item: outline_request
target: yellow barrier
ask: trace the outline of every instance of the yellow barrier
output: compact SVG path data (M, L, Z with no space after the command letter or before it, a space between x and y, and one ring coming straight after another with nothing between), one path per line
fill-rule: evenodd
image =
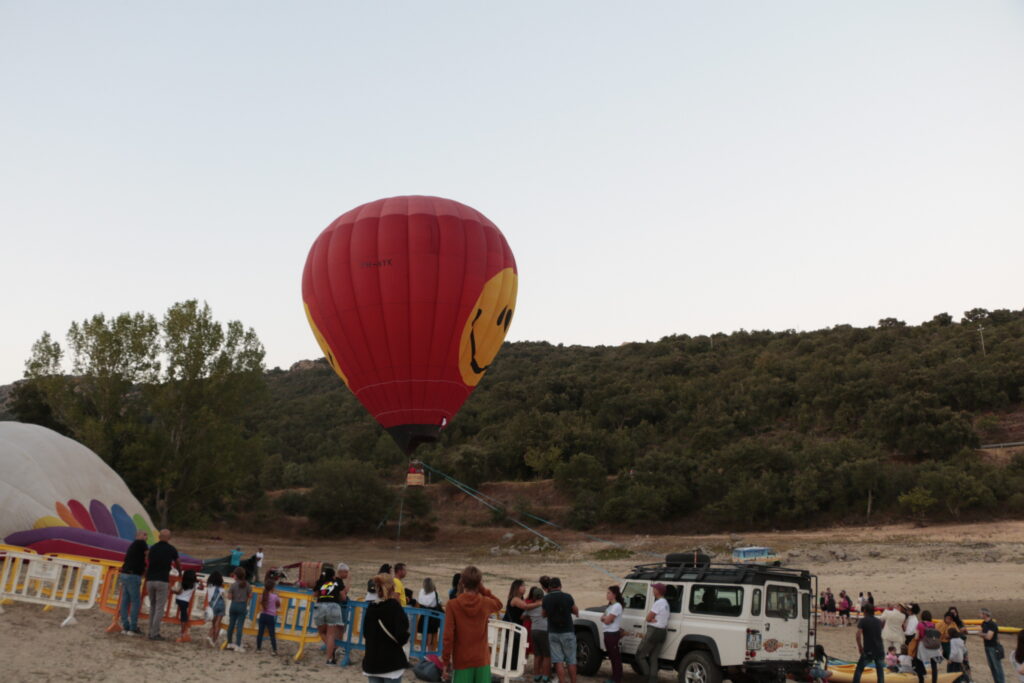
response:
M279 586L275 591L282 600L276 617L275 639L282 641L298 643L299 647L293 658L297 661L303 656L306 643L319 642L321 639L313 622L313 606L317 598L311 591L283 586ZM257 636L258 632L258 615L262 611L261 606L263 586L253 585L253 593L247 605L246 615L242 630L245 635ZM222 622L221 629L226 631L229 619L227 615ZM224 649L228 644L226 640L220 647ZM226 579L225 591L230 583Z

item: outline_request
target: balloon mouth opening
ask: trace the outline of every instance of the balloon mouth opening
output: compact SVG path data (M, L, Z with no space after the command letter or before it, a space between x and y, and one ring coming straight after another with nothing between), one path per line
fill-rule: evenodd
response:
M428 424L406 424L386 428L387 431L406 455L412 455L419 445L438 441L440 437L440 426Z

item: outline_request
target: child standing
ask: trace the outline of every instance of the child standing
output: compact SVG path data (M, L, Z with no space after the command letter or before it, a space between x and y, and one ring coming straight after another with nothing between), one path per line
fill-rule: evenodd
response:
M223 618L226 612L226 602L223 587L223 578L219 571L215 571L210 574L207 583L208 589L207 600L211 618L211 628L206 640L211 647L215 647L218 642Z
M264 590L261 601L261 611L258 622L258 632L256 644L256 650L261 651L264 632L268 631L271 644L271 652L272 656L277 656L276 639L276 618L280 603L280 596L275 592L276 580L268 577L264 586Z
M244 652L244 648L241 643L244 623L248 607L248 602L252 593L252 588L246 578L246 570L241 567L236 567L233 573L234 582L228 590L228 596L231 601L229 612L229 625L227 633L227 647L238 652ZM233 635L235 642L231 643Z
M195 570L187 570L182 574L181 585L181 590L177 595L175 599L178 610L181 630L180 635L176 642L190 642L189 623L191 601L197 587L203 588L202 583L198 581Z

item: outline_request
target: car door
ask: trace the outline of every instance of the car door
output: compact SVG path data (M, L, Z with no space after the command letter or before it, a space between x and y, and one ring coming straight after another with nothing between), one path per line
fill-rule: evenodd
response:
M765 583L765 596L764 609L765 629L763 635L763 648L766 659L782 661L798 660L804 657L807 638L807 619L799 617L801 596L797 585L770 581Z
M620 642L620 650L624 653L636 653L643 636L645 620L648 609L648 603L649 583L644 581L627 581L622 587L622 594L625 602L621 619L622 638Z

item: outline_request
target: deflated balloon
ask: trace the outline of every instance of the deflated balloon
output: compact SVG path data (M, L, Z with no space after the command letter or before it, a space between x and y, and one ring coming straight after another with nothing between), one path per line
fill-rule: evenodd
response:
M437 440L440 429L450 421L486 372L502 345L515 311L518 277L513 254L500 230L480 212L453 200L426 196L401 196L370 202L341 215L320 234L310 250L303 274L302 295L309 324L329 363L353 393L408 454L420 443Z

